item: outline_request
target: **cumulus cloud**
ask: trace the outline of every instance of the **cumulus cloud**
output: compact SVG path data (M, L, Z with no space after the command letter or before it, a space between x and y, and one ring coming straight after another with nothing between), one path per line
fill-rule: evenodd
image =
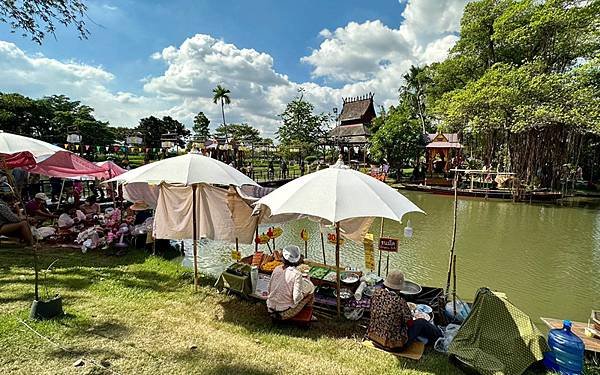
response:
M318 34L325 40L309 55L300 60L313 66L312 77L322 77L339 82L366 81L374 79L382 75L387 75L398 67L426 64L443 59L456 41L462 13L468 0L409 0L401 16L404 20L398 29L388 27L378 20L361 23L352 22L333 31L325 29Z
M40 55L27 54L12 43L0 41L0 90L18 92L34 97L62 93L96 108L97 117L117 126L134 126L140 118L151 115L170 115L190 125L195 114L203 110L215 126L220 123L220 106L212 104L212 89L219 83L231 90L232 104L228 106L226 114L228 122L247 122L258 128L264 136L273 136L279 124L278 114L283 111L287 102L302 88L307 99L314 103L318 111L329 111L336 106L340 106L342 97L361 95L369 91L376 92L376 104L388 106L397 102L397 89L402 83L402 76L412 64L422 64L443 59L457 39L456 35L465 0L409 0L401 16L404 20L398 28L388 27L378 20L359 23L351 22L332 31L325 29L318 33L323 40L317 49L300 60L312 66L312 75L336 83L336 87L309 82L295 82L274 69L273 56L250 48L242 48L209 35L199 34L189 37L178 46L168 46L148 57L165 65L163 73L145 78L142 83L142 94L114 91L111 86L116 77L101 66L92 66L74 61L61 61Z

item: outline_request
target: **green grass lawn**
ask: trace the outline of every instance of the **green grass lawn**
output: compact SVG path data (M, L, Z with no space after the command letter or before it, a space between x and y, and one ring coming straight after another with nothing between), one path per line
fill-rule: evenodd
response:
M193 292L191 272L174 263L136 251L122 257L107 256L94 252L83 254L77 250L44 249L40 257L43 266L59 259L46 279L50 294L58 292L63 296L66 317L50 321L29 321L28 316L33 294L33 273L30 254L26 250L0 248L0 374L186 374L190 373L223 374L351 374L459 374L443 355L429 350L421 361L400 360L392 355L363 347L360 343L365 330L353 324L321 320L307 330L272 325L262 304L243 301L217 292L212 286L214 280L204 277L199 292ZM30 330L19 321L24 321L40 333L67 350L59 349ZM74 367L74 362L82 357L85 364L81 367Z

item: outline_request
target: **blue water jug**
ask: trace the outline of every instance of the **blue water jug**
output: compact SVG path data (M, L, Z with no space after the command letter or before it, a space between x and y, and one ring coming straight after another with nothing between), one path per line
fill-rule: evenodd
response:
M577 375L581 374L583 370L584 354L585 347L583 341L571 331L572 322L568 320L564 320L562 329L551 329L548 335L548 343L551 351L544 354L544 365L550 370L566 375Z

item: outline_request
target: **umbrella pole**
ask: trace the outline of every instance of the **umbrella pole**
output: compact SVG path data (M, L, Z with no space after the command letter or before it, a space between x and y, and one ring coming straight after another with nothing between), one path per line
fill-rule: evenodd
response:
M322 231L320 231L321 244L323 257L323 264L326 265L325 247L324 246L324 236Z
M378 276L381 276L381 271L382 255L382 251L383 250L379 249L379 257L378 272ZM383 235L384 225L384 219L382 216L381 220L380 229L380 239ZM389 263L389 258L388 261ZM388 255L389 257L389 254Z
M340 234L339 222L336 222L336 252L335 257L336 255L336 286L337 294L336 292L337 312L337 316L339 320L341 313L341 306L340 291L341 287L340 282L340 266L339 262Z
M197 291L198 289L198 255L197 232L197 219L196 204L197 206L196 190L197 186L192 184L193 200L193 208L192 206L193 214L193 247L194 269L194 290Z
M63 194L65 183L65 179L63 179L61 187L61 191L60 192L58 201L57 206L57 212L60 208L60 206Z
M258 217L256 220L255 243L255 253L258 252L258 244L257 240L259 233L259 228Z

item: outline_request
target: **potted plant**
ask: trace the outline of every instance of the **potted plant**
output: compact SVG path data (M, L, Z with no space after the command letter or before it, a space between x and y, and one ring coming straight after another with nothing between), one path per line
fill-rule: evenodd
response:
M35 276L35 291L34 300L31 307L30 316L31 319L50 319L55 317L64 315L62 304L62 297L58 294L56 294L51 298L48 292L47 281L47 274L57 260L51 263L48 268L44 272L44 287L46 295L46 299L40 299L39 294L39 270L37 250L37 243L35 243L33 249Z

